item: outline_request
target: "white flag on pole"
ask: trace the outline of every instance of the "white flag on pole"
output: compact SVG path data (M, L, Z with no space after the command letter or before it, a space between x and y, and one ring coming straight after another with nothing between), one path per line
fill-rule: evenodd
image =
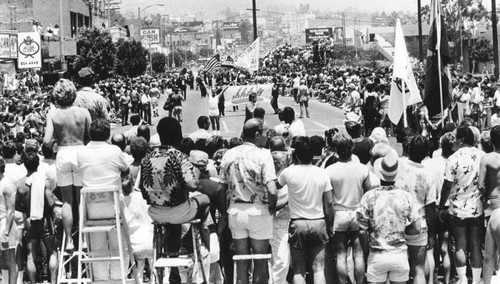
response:
M244 69L248 69L250 71L258 71L259 65L260 40L260 38L258 38L239 56L234 64L236 66Z
M388 114L389 118L394 124L398 124L407 106L422 102L421 96L413 72L409 56L407 50L401 25L399 18L398 18L396 23L395 34L395 49L393 67L393 79L391 83L390 97L389 101Z

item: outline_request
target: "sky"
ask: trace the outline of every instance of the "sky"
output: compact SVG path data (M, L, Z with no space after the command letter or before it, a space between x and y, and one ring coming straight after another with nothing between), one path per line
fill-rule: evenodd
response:
M270 8L281 8L286 11L287 10L292 11L298 8L301 3L306 5L308 2L313 10L330 11L336 11L351 8L355 8L362 12L369 12L416 11L417 7L417 0L351 0L347 1L339 0L256 0L257 8L265 9ZM176 15L191 11L192 12L204 11L210 18L227 7L240 11L252 7L252 0L122 0L122 14L128 14L133 13L137 16L137 6L143 8L149 5L159 3L165 3L164 7L153 7L146 10L144 14L156 13ZM429 4L430 0L421 0L422 5Z

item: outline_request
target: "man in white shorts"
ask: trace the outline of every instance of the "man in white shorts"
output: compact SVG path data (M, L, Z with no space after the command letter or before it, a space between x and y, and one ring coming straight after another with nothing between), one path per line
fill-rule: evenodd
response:
M62 219L65 235L66 233L66 251L74 251L74 246L72 237L73 217L72 206L79 204L79 192L81 188L81 180L77 163L77 152L84 146L84 141L88 136L89 126L91 122L91 117L88 110L77 106L73 106L76 96L76 89L73 83L66 79L61 79L56 84L54 88L54 96L57 108L50 111L47 115L46 131L44 139L44 143L52 147L53 138L57 141L58 151L56 161L56 166L57 184L61 189L63 202L62 213Z
M16 235L17 229L16 223L14 221L14 212L16 196L16 188L13 182L4 176L5 168L5 160L0 157L0 240L1 244L0 251L0 267L2 270L2 276L4 279L4 283L15 284L18 277L16 261L15 262L16 249L18 242Z
M396 187L394 183L398 170L398 156L394 149L384 157L377 159L374 164L374 172L380 179L380 186L365 193L362 198L357 213L357 219L361 230L367 232L370 240L367 274L367 283L386 283L388 279L391 284L405 284L409 279L409 270L408 255L405 235L419 235L421 230L420 225L421 216L418 211L417 201L411 194Z
M273 159L270 150L262 148L267 144L269 130L267 124L259 119L251 118L245 124L243 130L244 144L228 150L221 161L221 192L229 191L227 195L230 199L228 210L221 212L221 219L219 223L219 232L229 222L229 226L235 244L236 254L264 254L268 252L269 241L273 236L273 217L277 201L276 176ZM254 260L253 283L267 283L269 277L267 267L266 260ZM248 283L248 277L249 261L237 261L237 283Z

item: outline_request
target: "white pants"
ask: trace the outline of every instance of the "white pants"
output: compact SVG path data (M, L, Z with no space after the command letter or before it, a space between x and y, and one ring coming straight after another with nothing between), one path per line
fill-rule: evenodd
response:
M288 232L289 220L277 219L275 217L273 224L273 238L269 240L272 248L272 252L273 266L272 268L274 283L287 283L286 279L289 269L291 257L290 254L290 250L288 242Z

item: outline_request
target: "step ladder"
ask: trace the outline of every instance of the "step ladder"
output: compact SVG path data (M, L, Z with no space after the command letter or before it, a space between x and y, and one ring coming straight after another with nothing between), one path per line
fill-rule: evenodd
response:
M120 188L82 188L80 194L79 219L78 242L77 251L70 253L64 252L65 244L65 235L63 241L58 270L58 283L90 283L115 284L138 283L137 274L135 270L135 261L130 242L128 227L124 217L123 205L120 199ZM118 277L111 278L109 265L119 263L120 268ZM100 245L106 247L105 249L98 249L94 238L99 234L105 238L99 238ZM95 278L97 270L101 270L108 277ZM72 267L76 264L76 277L75 276ZM118 244L115 249L109 246ZM132 274L132 278L127 277Z
M168 226L174 224L161 224L154 222L154 238L153 242L154 260L154 268L156 273L155 278L157 279L157 283L162 284L164 283L164 278L167 277L166 269L179 268L183 268L192 272L188 274L187 283L197 283L197 279L193 279L195 270L198 269L198 273L201 272L203 283L208 283L208 277L205 273L201 252L201 243L200 230L201 222L198 218L187 223L181 224L179 225L184 225L189 224L192 236L193 254L180 254L179 252L169 253L166 246L166 231Z
M274 281L272 271L272 265L271 261L272 257L272 254L246 254L244 255L234 255L233 258L233 263L234 267L233 268L234 270L233 283L237 283L237 263L238 261L257 260L267 260L268 271L269 275L269 284L274 284Z

